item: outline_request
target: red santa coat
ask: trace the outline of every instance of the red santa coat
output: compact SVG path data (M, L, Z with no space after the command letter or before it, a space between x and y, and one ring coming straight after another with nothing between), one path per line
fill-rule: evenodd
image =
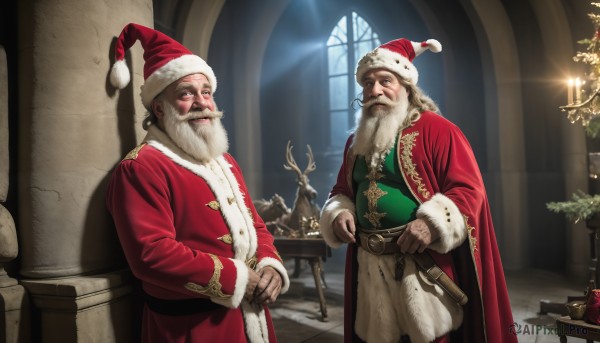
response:
M463 322L459 330L462 342L516 342L517 338L510 329L513 320L501 262L484 185L470 145L459 128L441 116L431 112L424 112L418 121L401 132L397 148L398 160L402 175L413 195L420 203L416 217L427 217L440 233L440 240L431 245L428 251L444 271L467 293L469 300L463 309ZM352 136L346 144L345 157L336 182L323 209L320 226L324 239L333 247L339 247L342 243L331 230L331 222L343 210L354 212L354 186L351 179L355 156L351 150ZM357 338L353 332L356 300L356 276L357 272L356 253L357 245L348 246L346 272L345 341L352 341ZM423 318L418 320L435 322L436 318Z
M144 341L150 340L175 342L194 341L261 342L276 341L268 309L254 306L243 299L248 279L248 268L259 270L267 266L274 267L282 276L284 293L290 285L287 273L273 244L273 238L254 208L238 165L230 155L226 154L206 164L197 163L173 144L171 140L158 128L151 126L144 143L135 149L117 166L109 185L107 195L107 205L116 225L117 232L127 260L134 275L141 280L144 291L155 298L171 300L204 298L226 307L214 311L181 316L166 316L144 308L142 333Z

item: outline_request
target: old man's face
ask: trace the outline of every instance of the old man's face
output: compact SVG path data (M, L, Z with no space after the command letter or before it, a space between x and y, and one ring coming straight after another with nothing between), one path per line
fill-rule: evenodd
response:
M153 112L157 116L159 125L182 150L198 160L207 161L218 156L227 151L228 147L227 134L221 122L222 112L216 110L216 105L213 98L210 84L204 74L193 74L184 77L169 85L157 99L152 104Z

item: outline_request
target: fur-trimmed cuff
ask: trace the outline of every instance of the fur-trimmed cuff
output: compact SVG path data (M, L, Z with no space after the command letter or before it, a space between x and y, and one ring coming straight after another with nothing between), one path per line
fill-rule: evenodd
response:
M416 216L429 221L439 233L439 239L430 245L431 249L443 254L448 252L459 246L466 239L467 233L467 229L464 217L454 202L449 198L441 193L437 193L429 200L425 202L418 208Z
M273 268L281 275L282 281L282 288L280 293L282 294L286 293L289 288L290 284L289 277L286 269L280 261L274 258L270 257L263 257L256 266L256 270L259 271L265 267L269 266Z
M335 234L332 228L332 224L335 218L343 211L348 211L354 215L355 211L355 204L346 195L338 194L328 199L323 206L319 223L319 228L322 235L327 244L333 248L339 248L343 243Z
M248 282L249 274L248 268L244 262L234 259L230 259L234 264L236 268L237 274L234 291L233 295L229 298L225 299L221 299L212 297L211 300L214 302L229 308L237 308L243 300Z

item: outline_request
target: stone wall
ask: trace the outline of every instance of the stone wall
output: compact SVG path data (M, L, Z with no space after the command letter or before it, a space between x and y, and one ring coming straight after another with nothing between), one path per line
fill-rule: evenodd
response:
M151 0L122 1L63 0L43 1L25 0L18 3L19 46L18 63L19 120L18 191L20 262L21 285L26 289L35 312L30 338L22 337L18 341L69 342L130 342L136 333L133 323L131 294L132 284L110 217L105 209L104 190L111 170L129 150L137 145L142 136L141 120L145 114L138 95L142 80L143 57L139 44L128 53L128 62L133 73L131 85L119 93L114 90L107 79L114 59L114 43L122 28L131 21L149 26L153 25ZM4 190L4 169L0 169L0 190ZM0 149L0 159L7 153Z

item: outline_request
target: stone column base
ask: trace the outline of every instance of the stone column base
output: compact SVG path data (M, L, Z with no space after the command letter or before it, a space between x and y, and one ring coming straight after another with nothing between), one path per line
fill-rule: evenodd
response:
M40 314L41 342L131 342L135 336L134 327L131 275L129 271L117 271L106 274L55 279L33 280L21 280L31 297Z
M25 290L23 286L17 284L17 280L5 278L0 281L0 342L14 343L21 342L31 342L30 329L29 302Z

